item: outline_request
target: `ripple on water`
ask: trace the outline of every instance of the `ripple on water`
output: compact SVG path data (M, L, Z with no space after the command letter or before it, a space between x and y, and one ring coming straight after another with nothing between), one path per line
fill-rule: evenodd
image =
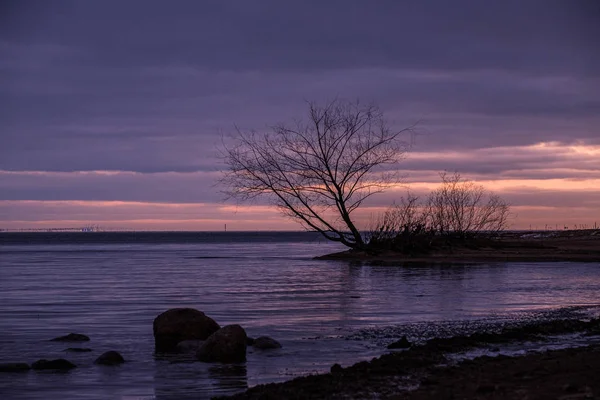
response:
M549 317L556 308L596 304L600 280L596 265L581 263L528 263L467 265L371 266L335 261L314 261L313 256L339 250L335 245L310 239L286 238L271 234L275 239L237 237L230 244L226 239L188 242L121 243L109 240L105 243L38 244L26 245L15 243L0 246L0 360L32 362L40 358L69 358L80 367L66 374L30 373L0 377L0 390L6 398L23 399L204 398L221 393L232 393L259 383L281 381L303 374L327 371L335 361L345 366L381 354L391 339L404 335L417 339L510 324L530 318ZM152 320L167 308L183 306L200 308L222 325L240 322L251 336L270 335L282 343L284 348L271 352L249 351L246 364L228 366L174 361L153 357ZM92 353L63 353L67 346L47 340L73 331L89 335ZM129 362L118 368L97 367L92 361L106 350L118 350ZM597 315L598 310L581 308L563 312Z

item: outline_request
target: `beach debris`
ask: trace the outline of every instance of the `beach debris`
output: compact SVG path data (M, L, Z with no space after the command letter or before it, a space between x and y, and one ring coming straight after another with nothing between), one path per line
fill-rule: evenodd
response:
M90 339L87 335L76 333L68 333L70 334L51 339L50 341L67 342L79 342L90 341Z
M95 364L102 365L110 366L119 365L125 362L125 360L121 354L116 351L107 351L98 357L94 362Z
M153 329L155 341L155 351L162 352L177 351L177 344L186 340L205 340L220 328L219 324L199 310L191 308L174 308L166 311L157 316L153 323Z
M208 362L218 362L229 363L242 362L246 360L247 336L245 330L239 325L227 325L214 333L209 337L196 353L196 357L201 361Z
M30 370L30 366L26 363L0 363L0 372L9 372L11 373L16 372L26 372Z
M77 367L76 365L65 359L59 358L61 359L57 359L51 360L41 359L33 363L30 367L34 370L63 370L63 371L72 369Z
M255 339L253 344L252 345L254 348L262 350L273 349L277 349L282 347L282 346L279 342L274 339L267 336L262 336Z

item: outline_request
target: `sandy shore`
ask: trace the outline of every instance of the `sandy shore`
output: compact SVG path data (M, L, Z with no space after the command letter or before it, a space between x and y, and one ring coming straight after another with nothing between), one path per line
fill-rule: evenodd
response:
M370 254L364 252L351 250L321 256L316 259L329 260L343 260L386 264L387 263L404 263L417 262L458 263L516 261L528 262L561 261L600 262L600 230L579 230L577 231L553 231L509 233L503 233L496 239L492 241L482 241L464 246L451 248L425 255L410 256L389 251Z
M448 354L489 345L519 341L543 341L546 335L577 333L592 335L600 335L600 318L588 321L568 320L556 320L527 325L516 328L507 328L497 333L475 333L471 335L432 339L422 344L403 351L385 354L368 362L361 362L346 368L334 364L330 373L297 378L288 382L256 386L243 393L229 397L233 399L411 399L415 400L440 399L573 399L600 398L600 346L549 351L542 353L532 353L519 357L487 356L465 361L455 365L445 356Z

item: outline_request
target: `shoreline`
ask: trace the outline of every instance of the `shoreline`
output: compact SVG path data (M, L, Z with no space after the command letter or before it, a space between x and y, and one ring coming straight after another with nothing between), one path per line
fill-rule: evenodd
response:
M498 238L486 242L453 247L428 254L409 255L388 250L380 251L375 254L370 254L364 251L348 250L314 257L318 260L333 260L363 262L382 264L413 263L471 263L494 262L600 262L600 230L581 230L577 231L535 231L519 233L509 232L501 233Z
M327 399L334 398L357 399L380 398L415 400L467 398L490 399L538 398L561 398L564 393L566 399L596 398L587 396L600 395L600 382L596 377L600 369L600 344L530 353L513 357L498 355L494 357L483 356L454 363L449 355L492 345L509 344L530 341L544 341L546 336L575 333L593 336L600 336L600 317L588 320L555 320L523 325L516 328L507 328L497 333L482 332L445 338L434 338L405 350L387 353L370 361L365 361L343 368L337 364L332 366L329 373L299 377L289 381L255 386L242 393L215 399Z

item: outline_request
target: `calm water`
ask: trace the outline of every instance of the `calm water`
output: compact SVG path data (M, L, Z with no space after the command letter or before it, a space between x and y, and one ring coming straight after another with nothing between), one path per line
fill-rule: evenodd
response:
M24 361L30 363L38 359L65 357L80 366L69 373L0 374L0 392L2 399L197 399L239 391L259 383L286 380L294 376L327 370L335 361L346 365L381 354L393 336L407 332L413 339L449 326L457 328L534 317L544 310L600 303L600 265L596 263L501 263L474 265L371 266L335 261L315 261L311 257L343 249L310 233L106 233L14 234L0 233L0 362ZM161 312L172 307L198 307L222 325L239 322L251 336L270 335L284 344L281 350L254 353L250 348L247 363L238 365L207 364L179 359L160 359L153 356L152 320ZM85 333L93 339L81 347L92 347L93 353L72 354L62 351L71 344L48 342L51 338L71 332ZM129 362L117 368L94 366L93 359L106 350L119 350Z

